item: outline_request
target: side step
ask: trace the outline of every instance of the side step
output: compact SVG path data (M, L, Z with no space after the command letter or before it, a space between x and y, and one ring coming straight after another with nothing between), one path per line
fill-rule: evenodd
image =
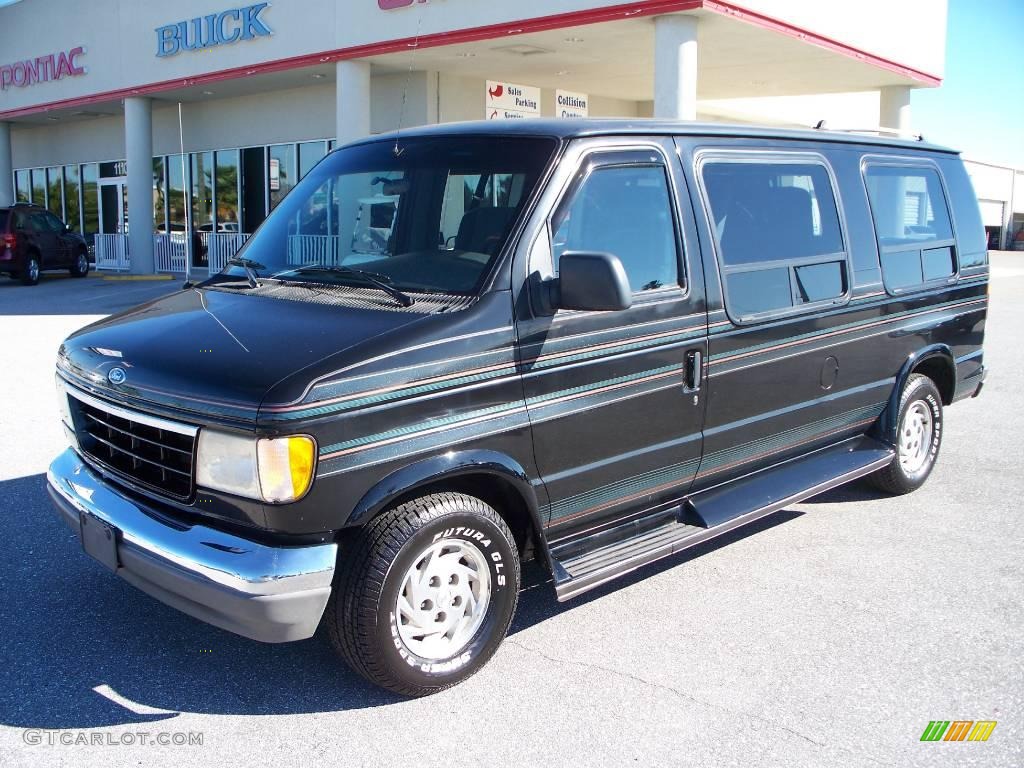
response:
M557 598L564 601L653 562L676 553L887 466L894 458L894 449L869 437L859 436L764 469L744 477L700 492L688 498L678 507L649 520L636 521L551 548Z

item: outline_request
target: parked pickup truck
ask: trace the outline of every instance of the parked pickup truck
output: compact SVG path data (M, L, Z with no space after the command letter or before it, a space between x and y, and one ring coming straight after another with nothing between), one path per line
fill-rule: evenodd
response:
M523 560L535 559L548 571L560 601L861 476L889 494L912 492L927 480L941 449L944 407L981 391L988 274L984 230L970 182L957 153L925 143L864 135L651 121L532 121L430 127L356 142L331 153L290 192L224 271L195 286L88 326L65 340L56 361L61 413L70 446L49 468L49 493L89 554L136 587L192 616L253 639L277 643L311 637L321 623L342 658L373 682L406 695L430 694L467 678L495 653L514 617Z

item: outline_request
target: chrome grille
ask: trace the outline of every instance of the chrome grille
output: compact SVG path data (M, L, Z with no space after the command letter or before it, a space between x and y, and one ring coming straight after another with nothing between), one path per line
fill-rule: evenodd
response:
M89 458L116 474L132 482L172 498L183 500L191 496L194 489L194 456L196 444L196 429L117 407L75 392L69 392L69 404L80 450Z

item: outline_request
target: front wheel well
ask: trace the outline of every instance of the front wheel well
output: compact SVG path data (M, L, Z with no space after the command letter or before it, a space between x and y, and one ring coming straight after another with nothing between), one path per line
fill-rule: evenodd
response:
M512 483L499 475L486 473L474 473L454 476L416 487L391 501L387 508L393 508L414 498L442 492L462 493L480 499L495 509L508 525L514 536L521 558L526 561L534 556L539 545L538 532L530 510L522 495Z
M952 402L954 397L956 385L955 362L943 355L933 355L916 364L911 372L925 375L933 381L941 396L943 404L949 406Z

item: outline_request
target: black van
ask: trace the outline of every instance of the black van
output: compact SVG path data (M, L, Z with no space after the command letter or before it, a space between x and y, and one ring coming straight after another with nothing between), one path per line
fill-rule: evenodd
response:
M944 406L979 393L985 376L982 346L988 298L986 241L976 198L958 154L923 142L825 132L648 121L533 121L439 126L368 139L332 152L287 196L225 271L192 288L88 326L63 342L56 366L69 447L49 468L49 493L88 553L137 587L192 616L251 638L274 643L310 637L322 621L340 655L368 679L402 694L423 695L454 684L480 668L501 644L516 606L522 560L535 558L549 570L559 599L567 599L644 565L861 476L890 493L908 493L925 483L940 450Z

